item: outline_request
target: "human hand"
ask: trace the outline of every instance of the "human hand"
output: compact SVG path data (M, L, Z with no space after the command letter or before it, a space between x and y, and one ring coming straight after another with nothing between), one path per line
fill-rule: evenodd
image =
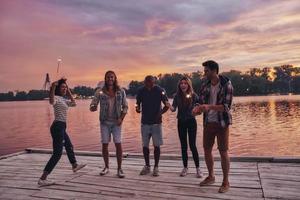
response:
M175 110L173 106L168 102L166 102L166 106L172 111L174 111Z
M200 110L204 112L208 112L210 109L210 105L208 104L204 104L200 105Z
M200 113L201 113L200 105L195 106L192 110L192 115L196 116L197 115Z
M54 87L58 86L58 81L56 81L52 83L51 86L52 88L56 88Z
M90 111L93 112L97 111L97 106L91 105L90 107Z
M123 120L124 119L120 118L117 120L117 125L120 126L122 124Z
M139 107L137 104L135 108L137 113L141 113L140 105Z

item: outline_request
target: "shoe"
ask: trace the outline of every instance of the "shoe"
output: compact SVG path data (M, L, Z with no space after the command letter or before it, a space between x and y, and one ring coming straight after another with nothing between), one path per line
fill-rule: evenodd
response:
M202 178L203 177L203 173L201 172L200 167L197 167L196 170L196 177L198 178Z
M151 170L150 166L146 166L146 164L141 171L140 174L141 175L145 175L149 174Z
M38 187L39 185L40 187L53 185L56 183L52 181L50 181L46 179L45 180L39 179L38 183Z
M156 177L159 176L159 172L158 167L154 167L153 172L153 174L152 175Z
M204 186L214 184L215 182L215 177L208 177L210 176L206 177L201 183L200 181L200 186Z
M182 177L186 176L188 172L188 168L183 168L180 174L181 178Z
M100 173L101 176L103 176L109 173L109 168L107 168L105 167Z
M124 178L125 176L125 175L122 169L119 169L117 173L117 176L120 178Z
M76 167L74 167L72 168L73 172L77 172L78 171L86 166L86 164L77 164Z
M222 183L221 187L220 187L218 192L221 193L225 193L229 190L230 186L229 183L225 183L227 184Z

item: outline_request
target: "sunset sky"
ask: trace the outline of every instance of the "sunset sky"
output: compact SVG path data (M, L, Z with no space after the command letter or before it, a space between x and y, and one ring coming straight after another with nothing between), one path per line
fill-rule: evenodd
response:
M218 0L214 1L198 0L82 0L0 0L0 93L16 89L20 90L41 89L46 73L49 72L51 80L63 75L67 77L71 86L82 85L95 86L103 77L106 70L115 70L124 87L131 80L142 80L145 75L172 72L190 72L202 70L201 63L208 59L216 60L221 66L223 72L232 69L244 71L251 67L273 66L284 64L292 64L300 67L300 0ZM59 75L56 74L57 60L61 56L62 62Z

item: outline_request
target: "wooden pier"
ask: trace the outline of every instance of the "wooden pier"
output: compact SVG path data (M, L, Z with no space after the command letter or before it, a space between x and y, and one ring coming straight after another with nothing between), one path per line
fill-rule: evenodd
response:
M195 178L195 169L192 160L189 161L190 168L188 176L184 177L178 177L182 167L182 163L179 156L171 155L163 155L160 164L160 177L154 177L150 175L140 176L139 172L142 168L144 162L142 156L137 154L124 154L123 169L126 175L125 179L121 179L116 176L116 159L113 155L110 159L110 173L106 176L99 176L103 162L100 153L94 152L76 152L78 162L87 164L87 166L77 173L73 173L67 159L66 155L64 155L57 166L49 177L49 179L53 180L58 184L45 187L38 187L37 182L42 171L51 154L49 150L35 149L29 149L20 153L0 157L0 199L20 199L24 200L47 199L76 199L80 200L91 199L157 199L231 199L239 200L250 199L300 199L300 158L294 158L250 157L236 157L232 158L230 176L231 189L226 194L219 194L218 189L222 180L222 173L219 160L215 162L216 180L216 184L205 187L200 187L199 182L203 179ZM202 157L201 159L201 167L203 172L207 175L207 171Z

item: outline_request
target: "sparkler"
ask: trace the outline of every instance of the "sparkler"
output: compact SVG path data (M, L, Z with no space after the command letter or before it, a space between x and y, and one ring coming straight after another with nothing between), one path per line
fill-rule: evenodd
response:
M59 73L59 71L60 65L62 61L62 58L60 56L57 60L57 77Z

